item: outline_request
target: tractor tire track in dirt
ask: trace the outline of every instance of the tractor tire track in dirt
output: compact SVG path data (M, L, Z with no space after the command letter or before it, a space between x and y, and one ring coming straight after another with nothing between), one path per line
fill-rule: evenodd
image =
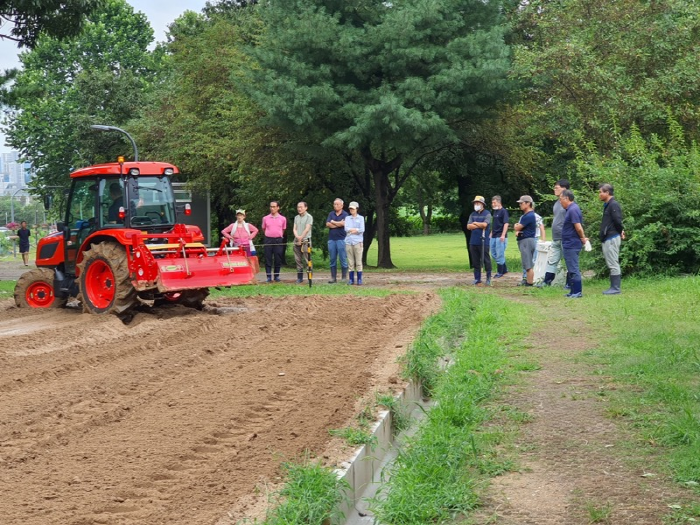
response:
M439 301L433 293L383 297L346 297L299 296L282 301L268 297L208 301L233 313L221 315L174 306L138 313L128 326L113 316L93 316L74 310L19 310L9 301L0 302L0 518L3 525L172 524L213 524L260 483L278 479L280 462L298 457L305 449L321 455L329 443L328 429L342 427L356 415L358 399L374 390L396 388L396 356L403 351L424 318L435 310Z

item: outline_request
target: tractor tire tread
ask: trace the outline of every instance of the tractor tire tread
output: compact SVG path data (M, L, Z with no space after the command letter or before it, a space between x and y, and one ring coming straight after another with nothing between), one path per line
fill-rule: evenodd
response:
M80 295L84 313L110 313L120 315L135 307L137 302L135 289L130 278L128 266L128 260L125 248L121 245L114 242L103 242L93 245L84 254L82 262L78 265L80 269ZM89 301L84 284L85 269L89 261L97 258L101 258L109 263L114 275L116 291L113 303L103 312L95 312Z
M26 291L32 284L38 281L44 281L51 285L53 290L54 274L53 270L45 268L36 268L23 273L18 279L14 291L14 298L16 306L22 308L33 308L27 303L26 296ZM54 292L54 300L48 308L61 308L65 306L67 302L67 298L62 298L56 297Z

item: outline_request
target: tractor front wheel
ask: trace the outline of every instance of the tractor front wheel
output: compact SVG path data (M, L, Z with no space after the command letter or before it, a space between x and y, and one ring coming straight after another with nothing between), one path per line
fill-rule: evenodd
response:
M100 314L108 313L123 314L136 305L136 293L129 276L127 255L124 246L111 242L103 242L98 244L92 245L91 249L85 252L83 259L79 266L80 270L80 287L83 311L87 313Z
M66 302L66 298L56 298L54 291L54 271L40 268L31 270L21 275L16 284L14 292L15 303L18 307L25 308L56 308L65 306Z

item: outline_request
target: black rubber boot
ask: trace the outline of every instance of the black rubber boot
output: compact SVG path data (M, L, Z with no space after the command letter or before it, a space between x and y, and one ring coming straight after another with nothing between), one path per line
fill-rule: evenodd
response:
M297 272L297 277L296 284L301 284L303 281L303 272Z
M332 269L331 267L331 278L328 282L329 284L333 284L337 282L337 267L333 267Z
M342 281L345 282L347 278L348 272L348 268L342 268Z
M556 276L556 274L549 272L548 271L545 275L544 279L544 283L546 286L550 286L554 280Z
M603 291L603 294L608 295L613 295L621 293L621 275L610 275L610 282L611 284L608 290Z

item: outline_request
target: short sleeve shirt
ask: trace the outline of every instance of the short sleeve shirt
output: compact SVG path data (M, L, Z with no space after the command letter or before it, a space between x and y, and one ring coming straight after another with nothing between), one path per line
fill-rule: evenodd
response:
M493 211L492 215L493 219L492 226L492 238L500 237L502 235L505 224L508 224L509 220L509 213L505 208L501 208Z
M519 222L524 226L517 238L519 241L523 239L530 238L534 238L536 230L536 219L534 211L529 211L522 216Z
M472 233L470 237L470 245L480 245L484 242L483 239L488 239L489 237L492 217L490 211L484 209L479 212L476 211L472 212L467 223L470 224L476 222L480 223L483 222L489 224L485 230L480 229L472 230Z
M345 228L329 228L329 241L335 241L344 240L346 236ZM326 222L335 221L344 221L349 215L348 211L342 210L340 215L336 214L335 210L329 214Z
M307 225L313 225L313 217L307 212L303 216L299 215L295 216L294 221L294 226L298 234L302 234ZM312 228L310 228L304 239L307 240L311 239Z
M562 247L568 249L581 249L583 244L575 227L575 223L583 224L582 215L580 208L575 202L572 202L566 210L566 213L562 230Z
M280 214L273 216L272 214L268 214L263 218L262 227L265 237L276 238L280 238L284 236L284 230L286 229L287 221L285 217Z
M552 233L552 240L556 241L560 241L562 238L562 232L563 224L566 213L566 211L561 204L559 200L554 203L553 210Z

